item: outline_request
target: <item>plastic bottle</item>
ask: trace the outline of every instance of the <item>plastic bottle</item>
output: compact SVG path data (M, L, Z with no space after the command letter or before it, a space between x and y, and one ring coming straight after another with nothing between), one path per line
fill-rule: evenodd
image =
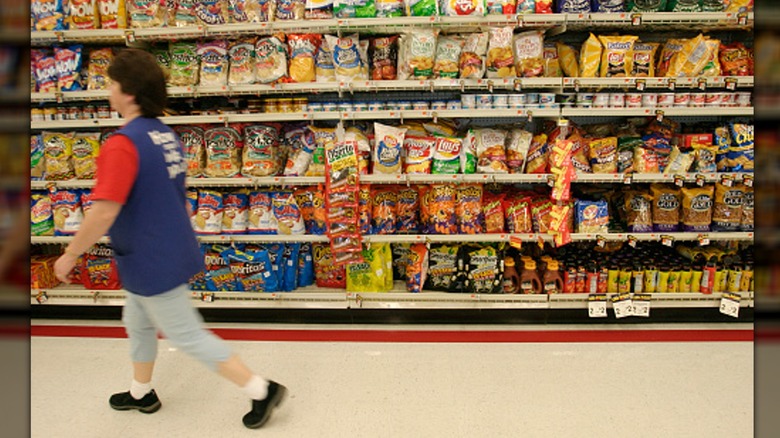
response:
M693 273L692 268L689 263L681 272L680 277L680 283L679 292L688 293L692 291L692 281Z
M631 278L632 272L629 267L624 266L620 268L618 280L618 293L629 293L631 288Z
M520 285L521 279L515 267L515 261L512 257L508 256L504 258L504 261L503 292L509 294L516 294L520 289Z
M579 265L577 270L576 289L576 293L585 293L588 291L587 284L587 273L586 269L583 265Z
M573 293L576 291L577 271L576 267L572 266L568 266L565 271L564 276L564 293Z
M668 286L670 270L667 266L662 266L659 271L658 278L657 293L664 293L668 292Z
M653 293L657 292L658 278L658 271L654 265L650 264L644 273L644 288L645 292L649 293Z
M632 284L633 282L633 293L642 293L644 289L644 272L639 264L635 264L632 275L633 277Z
M701 287L704 265L705 263L698 263L692 266L691 273L691 285L690 292L701 292Z
M608 271L608 282L607 291L610 293L618 293L618 287L619 267L616 265L612 265Z
M520 292L524 294L542 294L542 284L537 271L536 270L536 263L530 259L526 259L524 263L524 268L520 276Z
M608 277L609 273L607 268L604 266L599 269L599 275L598 279L597 288L598 293L607 293L608 287Z
M713 288L713 292L719 293L726 292L728 287L728 271L731 265L731 258L726 258L724 263L718 263L716 266L715 283Z
M675 293L679 292L679 287L681 271L677 267L670 269L667 286L667 292L671 293Z
M554 260L550 260L547 264L547 268L543 276L543 289L545 293L549 294L562 292L564 287L563 279L559 270L559 266L558 262Z
M712 294L713 292L716 278L717 264L717 256L712 256L704 267L703 269L701 281L700 292L704 294Z
M598 293L598 285L599 273L595 262L592 262L589 266L587 271L586 278L586 292L590 294Z
M741 280L742 280L743 272L741 265L735 263L728 272L727 287L727 292L740 292Z
M744 267L740 284L740 291L744 292L748 292L753 291L752 286L752 282L754 275L754 273L752 265L748 263Z

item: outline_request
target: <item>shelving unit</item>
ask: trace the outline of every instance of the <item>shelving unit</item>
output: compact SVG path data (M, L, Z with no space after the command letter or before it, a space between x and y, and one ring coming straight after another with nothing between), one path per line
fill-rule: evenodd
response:
M414 17L283 21L230 25L84 31L31 32L32 46L48 46L56 42L141 45L154 42L233 37L245 35L269 35L275 33L382 34L403 32L416 27L436 28L448 33L484 31L495 26L513 26L518 29L546 29L549 35L589 30L649 32L728 30L747 33L753 28L754 14L718 13L592 13L584 14L533 14L512 16L458 17ZM683 78L561 78L453 79L264 84L213 87L197 86L168 88L169 99L195 99L212 96L242 97L337 94L342 101L350 101L355 95L397 92L415 93L424 100L440 92L505 94L543 91L557 94L600 90L649 91L753 90L753 76ZM588 294L520 295L492 295L434 292L408 293L399 281L389 293L357 293L311 287L288 293L215 292L213 302L204 302L200 292L193 292L193 299L200 307L223 308L336 309L588 309ZM162 122L172 125L251 123L295 121L354 121L430 119L501 119L521 121L564 118L656 116L707 118L754 116L754 107L679 107L627 108L527 107L519 109L481 110L370 111L225 114L163 117ZM360 183L373 184L493 183L508 184L547 184L550 174L362 175ZM571 235L574 242L617 241L685 241L754 241L753 232L665 233L615 233ZM364 235L363 241L370 243L552 242L550 234L498 234L468 235ZM31 291L32 305L120 305L124 302L124 291L96 291L63 286L44 291L49 299L42 304L37 299L39 291ZM693 173L683 175L645 174L578 174L575 184L612 183L631 184L676 182L679 177L686 183L719 181L725 174L711 173L700 175ZM324 177L188 178L188 187L278 187L325 184ZM653 308L718 308L722 294L652 293ZM216 235L197 237L203 243L261 243L328 242L326 235ZM122 119L92 119L88 120L37 121L30 123L31 130L84 130L121 126ZM31 93L33 104L107 101L107 90L59 93ZM93 187L92 180L32 181L33 190ZM72 237L31 237L32 244L67 244ZM742 292L741 307L753 307L753 292ZM738 182L745 174L728 174Z

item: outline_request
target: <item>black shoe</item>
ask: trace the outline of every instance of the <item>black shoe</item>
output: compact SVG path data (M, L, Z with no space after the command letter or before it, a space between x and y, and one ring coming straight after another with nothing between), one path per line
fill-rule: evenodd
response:
M140 400L133 398L129 391L120 393L113 394L110 398L109 403L112 408L116 410L129 410L136 409L143 413L153 413L160 409L161 403L154 389L153 389Z
M273 381L269 381L268 394L266 398L262 400L252 400L252 410L243 416L243 424L248 428L256 429L260 427L266 423L270 417L273 410L280 405L287 392L286 387Z

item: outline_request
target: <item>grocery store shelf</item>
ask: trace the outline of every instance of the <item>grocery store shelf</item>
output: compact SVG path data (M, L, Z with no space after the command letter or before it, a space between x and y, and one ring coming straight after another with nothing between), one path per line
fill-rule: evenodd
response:
M693 12L689 13L675 12L658 12L646 13L625 12L621 13L603 13L569 14L566 21L567 29L574 30L610 27L619 27L625 29L640 28L644 31L651 30L695 30L706 29L710 30L717 29L746 30L752 28L754 20L754 13L752 12L742 14L729 12Z
M595 115L602 116L652 116L660 114L667 116L753 116L754 112L754 107L669 107L665 108L561 108L561 117L591 117Z
M490 183L513 184L547 183L552 174L373 174L369 175L360 175L360 182L364 184L425 184L448 183ZM578 173L573 183L674 183L678 177L682 177L685 183L695 183L700 175L706 183L717 182L727 176L738 182L746 178L753 178L754 173L697 173L673 174L648 173L626 174L620 173L610 174ZM186 183L188 187L263 187L317 185L325 183L325 177L271 176L269 177L197 178L187 178ZM96 180L82 180L75 179L63 181L31 181L30 185L33 190L89 188L94 186Z
M348 292L342 289L320 288L313 286L298 289L294 292L214 292L205 294L211 301L204 300L204 292L192 291L191 295L194 306L206 308L278 308L319 309L537 309L588 309L588 294L484 294L425 291L418 293L405 292L403 282L396 282L391 292ZM124 304L126 291L122 290L90 290L75 285L62 285L52 289L30 290L30 305L75 305L120 306ZM697 293L651 293L651 306L657 308L704 308L719 307L721 298L720 292L709 295ZM741 292L741 307L753 307L753 292ZM39 301L41 292L45 292L47 298ZM611 301L606 304L611 308Z
M310 235L306 234L300 235L258 235L236 234L221 234L217 235L197 235L198 242L205 243L294 243L317 242L325 243L329 242L328 236L322 235Z
M673 81L675 88L699 88L703 86L705 89L712 88L723 88L732 83L739 88L754 87L754 76L719 76L717 77L678 77L674 78L660 77L636 77L586 78L562 78L562 86L566 89L589 88L631 88L636 89L638 83L644 84L645 89L668 89Z

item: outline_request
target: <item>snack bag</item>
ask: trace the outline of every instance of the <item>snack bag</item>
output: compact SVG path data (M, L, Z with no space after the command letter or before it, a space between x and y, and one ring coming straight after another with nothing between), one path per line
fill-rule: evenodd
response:
M76 234L84 219L81 198L81 189L63 190L60 189L50 193L54 226L54 236L67 236Z
M429 267L428 256L428 251L425 244L412 244L408 256L408 260L405 265L405 271L404 273L407 291L414 293L418 293L422 291L427 279L427 275Z
M34 24L34 30L41 31L53 31L66 30L68 27L68 22L66 19L66 14L65 7L66 3L61 0L31 0L31 19Z
M207 25L219 25L227 23L229 20L229 6L227 0L199 0L196 6L195 11L196 15L201 22Z
M736 42L729 44L721 44L719 51L719 58L723 76L749 76L751 72L750 60L751 56L744 44L740 42Z
M412 77L415 79L427 79L433 77L433 69L436 52L437 40L439 29L422 29L418 28L411 31L410 36L408 52L408 67ZM430 0L435 4L435 0Z
M490 129L479 129L475 130L470 130L465 142L475 142L477 154L477 173L508 173L508 168L506 162L506 156L505 143L507 132L502 130Z
M513 52L513 26L498 28L490 28L489 33L489 43L487 55L487 78L503 78L516 76ZM539 48L541 52L541 42Z
M75 171L73 167L72 156L72 151L73 133L61 133L45 131L41 133L44 148L45 168L45 175L48 180L58 181L71 179L75 177Z
M187 42L171 42L169 47L170 59L170 72L168 84L175 86L191 86L198 84L198 75L200 67L196 44Z
M551 219L551 215L553 204L549 199L539 198L540 199L533 200L531 205L532 221L533 233L547 233L550 229Z
M485 4L485 0L469 0L465 1L453 0L442 0L441 7L442 15L453 16L484 16L486 7Z
M324 195L320 190L302 187L295 190L294 195L301 212L307 234L322 235L326 233L325 204Z
M397 212L397 191L391 187L372 187L371 192L371 196L373 200L372 220L373 224L373 234L393 234L396 232Z
M507 232L512 233L529 233L533 232L533 225L531 209L531 197L520 194L507 197L504 201L505 220Z
M60 91L79 91L83 89L81 77L81 72L83 60L83 45L75 45L67 47L54 47L55 64L57 73L57 86Z
M438 38L435 61L433 71L433 78L457 78L459 70L458 64L463 46L465 41L458 37L447 37L443 36Z
M404 16L405 10L404 0L376 0L376 16L382 18L395 17L399 17Z
M285 77L288 71L286 47L282 40L276 36L268 36L270 37L260 38L255 45L255 55L257 82L262 83L273 83Z
M315 142L315 146L312 157L312 160L306 172L306 176L325 176L325 149L327 145L336 142L336 135L335 128L327 128L311 127L309 128L314 134Z
M419 213L420 205L417 187L403 187L398 189L397 194L397 200L396 207L397 211L396 218L396 233L418 234L419 230Z
M373 174L394 174L401 173L401 159L406 129L402 128L398 128L378 123L374 123L375 143L373 161L374 164L373 169Z
M47 54L49 52L43 52L35 62L34 75L35 76L36 88L38 92L46 93L55 92L58 86L58 79L57 64L54 56Z
M608 204L606 200L593 201L581 200L575 201L575 217L577 233L598 234L608 232L609 215L608 208Z
M655 231L669 232L679 230L680 215L680 193L677 187L659 184L655 184L650 186L654 198L653 209L653 222Z
M482 211L485 228L485 233L503 233L505 228L504 223L505 223L504 202L504 195L485 191L482 197Z
M731 122L729 126L730 133L733 140L732 144L727 155L730 170L734 172L754 172L754 125L750 125L742 123L735 123Z
M252 84L257 80L255 56L255 40L249 38L231 42L228 49L229 68L228 85L239 85Z
M275 175L278 173L280 166L278 162L279 132L275 127L263 125L252 125L244 128L244 145L242 149L242 158L241 175L247 177L259 177Z
M644 144L640 137L618 137L617 160L617 173L632 173L635 171L634 164L634 160L635 150L642 147Z
M205 176L221 178L237 176L241 169L240 152L242 144L241 134L234 127L215 127L205 131L204 136L206 147L206 163Z
M194 219L195 223L195 232L199 234L208 234L215 235L221 233L224 212L223 197L222 193L214 190L200 190L198 193L198 205L196 215Z
M590 1L586 0L559 0L555 2L555 13L584 13L591 12L591 6Z
M468 286L468 291L474 293L499 293L502 291L503 273L504 269L503 262L503 251L499 250L492 245L488 244L480 246L471 245L464 248L468 262L467 268Z
M655 59L657 51L660 46L660 43L643 43L638 41L634 41L633 50L633 55L631 65L631 72L630 76L639 77L655 77Z
M315 70L316 82L335 82L336 78L334 62L333 56L333 52L328 42L328 35L324 35L318 48L315 57Z
M670 63L666 76L671 77L695 77L699 75L710 59L710 48L707 43L703 34L699 34L697 37L686 40L683 44L681 49L675 56Z
M369 51L368 55L370 66L370 80L395 80L397 76L396 66L398 65L398 43L399 37L396 35L384 37L374 37L369 39Z
M482 207L483 186L480 184L461 184L456 189L456 195L455 214L458 232L460 234L479 234L483 232L484 228L483 224Z
M437 0L404 0L406 12L405 16L435 16L439 15L439 6Z
M524 173L525 164L533 137L533 133L520 129L514 129L509 132L506 143L507 166L510 173L516 174L520 174Z
M457 264L459 248L457 245L453 246L443 245L431 245L428 257L429 262L427 280L425 284L425 289L449 292L456 292L456 286L458 270Z
M315 243L313 246L313 255L315 270L315 280L318 287L327 288L346 289L346 273L344 265L336 265L330 245L328 244Z
M605 138L591 140L589 144L590 158L590 162L593 173L617 173L617 137L607 137Z
M427 206L430 213L430 234L457 234L457 228L455 216L456 196L456 191L455 186L447 184L441 184L439 185L432 185L430 189L430 197Z
M357 34L340 38L333 36L325 35L328 46L332 51L336 80L350 82L354 80L359 80L361 73L361 60L359 48L359 38Z
M372 222L373 200L370 186L365 185L361 185L358 194L358 225L359 233L363 235L367 234L371 234L373 230L372 226Z
M433 155L436 144L436 139L432 137L420 137L406 136L404 139L403 150L404 148L404 160L403 173L410 174L430 174L431 170Z
M31 198L30 229L32 236L53 236L54 232L53 211L51 199L48 193L41 191L31 191Z
M633 47L638 36L621 36L617 37L599 36L599 39L603 46L601 65L601 77L623 77L628 76L632 73Z
M729 187L719 182L715 184L715 194L711 225L712 231L736 231L740 229L742 218L742 213L744 201L744 188L741 184Z
M694 150L695 158L695 167L696 171L706 173L714 173L718 171L716 164L716 157L718 150L718 146L716 145L703 144L699 143L694 143L692 146Z
M580 55L579 62L580 72L579 76L589 78L598 76L602 55L603 47L601 42L595 35L591 33L588 39L583 43Z
M525 173L529 174L542 173L548 173L549 165L548 160L547 135L543 133L533 137L529 150L526 164Z
M347 265L346 272L346 289L350 292L385 292L391 290L386 287L386 276L390 276L392 286L392 270L388 271L385 266L385 261L383 255L385 251L389 249L389 243L378 243L370 245L370 248L364 246L362 253L364 261L361 263Z
M278 223L273 211L273 207L271 193L264 191L251 191L249 197L249 203L248 222L247 229L249 234L277 234L279 228Z
M481 79L484 75L486 67L486 57L488 45L488 33L483 32L470 34L466 36L463 48L458 62L460 79Z
M545 55L543 35L544 31L535 30L520 33L513 36L513 49L515 72L518 77L540 77L544 75L545 71ZM557 50L555 53L555 59L557 59Z
M437 137L435 149L433 157L432 174L457 174L461 167L461 150L463 146L463 139L446 137Z
M113 60L114 56L111 48L104 48L100 49L92 49L89 53L87 90L106 90L110 81L108 74L108 67Z
M579 77L579 67L578 58L579 56L576 49L567 44L558 41L556 44L558 56L560 61L561 70L566 77Z
M684 153L676 146L674 146L670 155L666 166L664 169L663 174L667 175L682 174L687 173L694 161L694 155L692 152Z
M40 134L30 136L31 143L30 144L30 172L31 180L40 180L44 179L45 171L45 150L42 135Z
M717 77L722 75L719 59L720 40L706 38L705 43L708 49L708 59L700 74L701 76L710 77Z
M222 234L246 234L248 225L248 214L249 194L247 190L237 190L237 191L225 193L223 199Z
M199 42L197 46L197 53L200 58L200 69L199 76L200 80L199 84L203 86L222 86L227 84L229 63L228 61L227 42L224 40L216 40L207 42Z
M673 61L676 56L682 49L684 43L688 40L682 39L669 39L663 47L658 62L655 73L656 73L656 77L664 77L669 76L668 73L671 67Z
M315 66L315 55L321 43L322 36L318 34L288 34L287 39L289 59L289 76L292 81L297 82L314 82L316 77Z
M543 76L546 77L562 77L563 73L558 53L558 49L556 43L552 42L545 42L543 48L544 71Z
M305 13L306 5L305 0L276 0L276 12L275 16L276 20L303 20L305 17Z
M308 242L300 244L298 264L298 287L306 287L315 283L314 259L312 249L313 244Z
M329 19L334 18L334 0L306 0L305 19Z
M98 132L90 133L79 132L74 134L72 142L72 152L74 172L77 179L94 179L96 175L97 166L96 162L100 146L99 139L100 135Z
M241 251L234 248L227 248L220 255L226 261L235 280L235 290L240 291L252 291L275 292L280 290L279 277L274 271L275 267L270 257L270 253L266 250L250 251Z
M653 151L642 146L634 148L633 165L633 170L637 173L659 173L660 171L658 155Z
M274 216L278 225L278 234L287 235L300 235L306 232L300 208L298 206L292 191L279 191L271 193L271 197Z
M646 191L640 190L627 191L624 198L626 215L626 220L629 232L653 232L653 219L652 214L653 198L651 194Z
M625 10L624 0L592 0L591 5L591 11L599 13L607 13L624 12Z
M706 187L687 188L685 187L681 188L682 202L682 221L684 231L695 232L706 232L710 230L710 224L712 220L714 186L708 186Z
M68 28L72 30L84 30L99 29L99 12L98 12L96 0L70 0L67 2L68 10L68 20L69 24Z
M114 256L114 252L110 246L101 244L96 244L85 252L83 256L83 263L80 277L84 286L88 289L99 290L114 290L121 289L122 287L119 277L117 265Z
M162 26L164 22L164 4L158 0L128 0L126 3L126 11L132 28L149 28Z
M206 166L205 139L205 133L203 129L199 127L190 125L176 125L173 128L177 135L182 146L187 164L186 177L198 177L203 175Z
M486 0L486 8L487 14L492 15L513 15L517 13L517 0Z
M376 16L376 9L375 0L334 0L334 15L339 18L371 18Z
M740 231L754 231L754 188L745 186L744 191L740 229Z

